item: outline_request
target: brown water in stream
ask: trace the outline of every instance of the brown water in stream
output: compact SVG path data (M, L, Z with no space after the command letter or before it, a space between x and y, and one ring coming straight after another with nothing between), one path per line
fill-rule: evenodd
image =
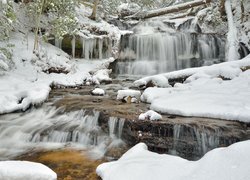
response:
M96 175L95 171L96 167L100 164L104 162L104 160L94 160L88 157L83 151L79 151L70 149L58 149L60 150L49 151L33 152L25 154L17 158L19 160L23 160L37 162L41 163L47 166L57 173L58 179L59 180L96 180L101 179Z

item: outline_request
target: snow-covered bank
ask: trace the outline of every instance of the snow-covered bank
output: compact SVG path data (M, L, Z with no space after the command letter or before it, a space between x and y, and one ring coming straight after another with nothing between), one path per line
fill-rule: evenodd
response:
M226 180L230 179L239 180L246 180L250 178L250 169L249 165L250 157L250 141L246 141L237 143L226 148L221 148L215 149L209 152L201 159L197 161L189 161L182 158L164 154L162 155L148 151L147 146L143 143L139 143L127 152L117 161L101 164L96 171L99 176L104 180L137 180L141 179L146 180L160 180L164 179L173 180L212 180Z
M42 44L39 54L33 54L32 49L34 38L31 34L28 38L20 33L18 33L10 38L9 44L15 44L11 47L9 49L13 51L13 55L12 60L14 64L12 70L5 70L1 71L0 84L2 84L0 87L0 114L12 112L18 110L26 110L31 105L35 105L40 104L45 101L49 94L51 84L67 86L75 86L84 84L86 82L90 82L98 84L100 81L108 79L107 64L114 59L112 58L105 60L91 60L75 59L71 60L68 55L61 50L47 43ZM44 73L51 69L54 69L60 71L64 71L67 73ZM93 76L88 73L92 70ZM100 73L98 73L100 69ZM106 72L104 76L104 72Z
M250 65L250 55L242 60L223 63L215 65L188 69L143 78L135 82L136 86L141 86L145 85L151 81L155 82L158 78L160 82L162 78L170 79L188 77L183 84L177 82L174 87L164 88L160 88L152 87L145 90L141 97L141 100L148 103L151 103L151 109L164 113L176 114L186 116L196 116L214 118L219 118L229 120L236 120L246 122L250 122L250 70L247 70ZM158 82L156 85L166 87L166 84L162 84ZM224 79L231 79L229 80L222 80Z
M0 179L5 180L51 180L55 180L58 178L57 177L56 173L44 165L43 164L25 161L1 161L0 164Z

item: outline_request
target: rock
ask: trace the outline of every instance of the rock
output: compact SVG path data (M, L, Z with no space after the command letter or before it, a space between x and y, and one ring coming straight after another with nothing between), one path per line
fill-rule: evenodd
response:
M103 89L99 88L95 88L95 89L91 91L91 94L95 96L104 96L105 92Z
M130 100L133 98L136 98L132 100L139 99L141 95L141 92L137 90L133 90L129 89L126 90L119 90L117 95L117 99L120 100L125 100L127 103L127 99L128 97L132 98ZM126 97L126 101L125 99Z
M152 110L150 110L145 113L140 114L139 116L139 120L151 120L152 121L157 120L161 120L162 118L162 116L158 113Z

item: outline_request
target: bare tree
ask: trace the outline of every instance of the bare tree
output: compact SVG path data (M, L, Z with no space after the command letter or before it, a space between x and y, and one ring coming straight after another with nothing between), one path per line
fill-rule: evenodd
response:
M97 8L100 0L95 0L94 3L91 16L89 18L93 20L96 20Z

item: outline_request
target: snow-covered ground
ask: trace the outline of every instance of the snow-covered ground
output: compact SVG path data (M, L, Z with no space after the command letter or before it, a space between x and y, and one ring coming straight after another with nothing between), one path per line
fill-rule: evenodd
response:
M139 80L135 81L135 85L140 86L146 85L148 82L153 81L158 87L153 87L147 88L141 96L141 100L148 103L151 103L151 109L159 112L187 116L194 116L225 119L228 120L236 120L246 122L250 122L250 70L246 69L250 67L250 56L248 56L242 60L223 63L215 65L196 68L187 69L143 78ZM160 82L168 82L166 81L162 81L163 78L168 79L178 78L189 76L183 84L179 83L175 83L174 87L162 88L168 85ZM223 79L232 79L230 80L221 80Z
M201 159L197 161L190 161L171 155L162 155L148 151L147 146L143 143L139 143L127 152L117 161L105 163L98 166L96 172L104 180L137 180L141 179L146 180L160 180L164 179L171 180L220 180L248 180L250 177L250 168L249 164L250 160L250 140L241 142L232 145L226 148L218 148L209 152Z
M49 180L55 180L58 178L57 177L56 173L44 165L43 164L25 161L1 161L0 164L0 179L3 180Z
M13 52L12 60L14 65L11 70L2 70L0 80L0 114L12 112L16 110L26 110L31 105L40 104L45 101L49 94L51 84L67 86L75 86L84 84L86 82L94 83L98 84L101 80L110 80L108 76L109 71L106 68L108 63L114 59L112 58L105 60L92 60L72 59L65 53L61 50L47 43L42 43L39 56L32 53L32 48L34 39L32 35L26 36L20 33L17 33L13 35L8 43L15 45L10 47ZM51 68L65 71L69 73L46 73L43 71L47 71ZM88 72L93 71L93 76Z

